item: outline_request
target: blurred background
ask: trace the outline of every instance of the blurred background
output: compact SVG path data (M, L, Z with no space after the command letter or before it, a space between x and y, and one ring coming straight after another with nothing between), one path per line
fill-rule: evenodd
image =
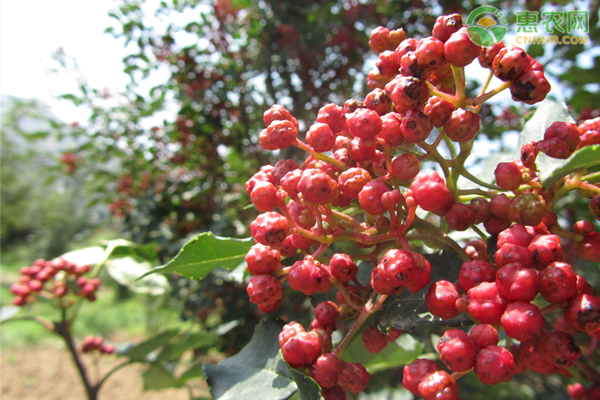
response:
M166 263L189 238L206 231L229 237L249 237L249 224L256 215L243 185L260 166L296 156L292 148L268 154L258 144L258 134L264 127L261 114L274 103L284 104L299 121L303 132L313 123L320 107L330 102L341 104L348 98L362 99L370 90L366 84L367 73L374 68L377 56L368 46L369 31L380 25L404 29L408 37L427 37L440 14L458 13L465 17L479 5L472 1L316 0L275 1L225 0L97 0L90 2L71 0L17 2L0 0L1 236L1 304L11 304L10 285L18 280L18 269L39 258L52 259L70 251L97 245L105 240L121 238L153 248L154 266ZM219 270L201 282L171 276L161 293L150 294L121 284L107 273L102 273L103 288L97 301L82 308L75 330L77 337L101 334L115 343L137 342L169 326L196 324L211 327L237 320L236 325L211 348L197 355L212 363L237 352L247 341L261 316L249 303L240 278ZM489 1L510 20L505 44L515 44L517 11L589 11L589 43L581 45L528 45L526 50L543 64L553 88L548 98L566 102L577 121L600 116L600 36L597 1ZM83 392L62 344L36 325L23 322L1 326L2 397L6 399L79 399ZM476 145L483 151L472 157L471 167L485 178L485 163L514 158L518 133L532 110L530 106L507 102L511 96L503 93L482 109L482 130ZM100 396L108 398L189 398L185 389L143 392L142 366L132 365L110 379ZM545 380L533 373L496 388L498 398L566 398L559 377ZM589 216L586 202L569 196L559 208L564 227ZM476 92L488 73L476 63L466 68L470 93ZM31 304L21 313L53 316L54 310L45 304ZM599 290L598 266L582 266L589 269L588 281ZM465 398L476 398L481 389L471 379L472 391L460 389ZM205 384L199 379L194 388L201 396L209 396ZM397 373L391 370L386 379L392 382Z

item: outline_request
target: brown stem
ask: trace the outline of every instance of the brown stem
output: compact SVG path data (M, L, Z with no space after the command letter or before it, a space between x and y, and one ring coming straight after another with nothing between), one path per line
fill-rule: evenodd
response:
M62 337L65 342L74 362L86 391L87 396L89 400L97 400L98 387L91 384L86 368L81 359L76 347L70 331L71 325L67 322L66 313L66 309L62 308L62 321L55 324L55 332Z

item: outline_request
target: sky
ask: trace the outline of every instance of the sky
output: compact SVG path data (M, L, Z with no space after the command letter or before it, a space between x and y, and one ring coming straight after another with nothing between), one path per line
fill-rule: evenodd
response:
M86 111L77 109L68 101L54 99L58 95L75 91L74 77L63 74L50 73L50 70L57 65L52 59L52 53L62 46L67 55L75 57L83 75L95 88L123 89L129 78L123 73L121 60L127 53L122 41L102 32L108 26L113 25L113 20L106 13L116 5L112 0L30 0L24 1L0 0L0 95L10 95L28 99L35 98L48 105L57 117L66 122L81 121L86 118Z

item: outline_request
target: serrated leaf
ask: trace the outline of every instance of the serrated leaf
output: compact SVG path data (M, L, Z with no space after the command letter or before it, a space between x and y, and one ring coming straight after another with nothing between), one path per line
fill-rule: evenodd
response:
M523 145L529 142L542 140L546 129L553 123L558 121L575 123L574 118L568 110L565 103L557 103L550 100L546 99L540 105L533 116L526 122L520 135L518 145L513 159L520 159L520 152Z
M573 153L569 158L563 160L552 158L543 153L539 153L536 159L536 166L539 173L540 181L547 190L561 179L584 168L588 168L600 165L600 145L590 145L582 148Z
M361 340L354 340L344 353L343 360L350 362L357 362L362 364L371 374L377 372L409 364L416 358L422 354L424 348L422 344L415 339L410 335L405 333L395 342L389 343L383 351L374 354L367 351Z
M472 324L470 318L464 314L459 315L456 319L445 320L435 317L430 314L424 300L424 298L429 288L429 285L422 290L414 294L406 290L399 296L390 296L385 302L381 310L375 314L375 321L379 328L384 330L390 327L393 327L404 330L411 330L415 325L432 324L450 327L458 327ZM431 280L432 283L443 279L456 283L458 280L458 274L462 265L462 262L455 253L448 251L444 251L436 253L423 255L430 263L432 267Z
M282 322L269 319L265 319L256 327L250 342L237 354L215 365L209 364L204 364L204 371L213 398L217 400L260 399L285 400L289 397L298 389L284 363L279 356L278 336L283 326Z
M20 311L21 307L10 305L6 306L0 307L0 322L2 322L11 318L15 315Z
M290 366L283 358L282 353L280 349L279 354L295 382L298 388L299 400L323 400L321 393L321 389L314 379L298 371Z
M180 379L186 381L190 379L198 378L202 378L204 377L203 368L203 363L199 362L194 364L183 373L180 377Z
M177 359L185 352L192 349L201 348L205 348L213 346L218 340L218 336L216 333L203 331L203 332L193 333L186 337L171 343L167 343L157 357L155 361L158 362L173 360Z
M183 382L180 380L175 378L172 373L164 369L159 366L151 364L146 371L142 374L143 384L143 391L152 390L157 390L169 388L173 387L178 388L183 386Z
M157 349L166 343L171 339L176 336L180 331L176 329L171 329L173 330L168 330L150 338L134 346L128 351L126 355L133 361L144 361L146 356L151 352Z
M141 276L139 279L156 272L167 274L175 272L185 277L192 279L202 279L212 271L217 268L223 268L229 270L236 268L244 259L249 249L254 243L252 238L244 239L224 238L216 236L210 232L206 232L199 235L185 244L175 258L165 265L154 269Z
M147 276L137 281L136 278L152 269L151 263L145 262L140 262L131 257L123 257L110 260L106 262L106 268L109 275L120 284L127 287L132 291L136 293L147 293L154 296L161 295L167 292L171 287L167 279L164 275L157 275Z

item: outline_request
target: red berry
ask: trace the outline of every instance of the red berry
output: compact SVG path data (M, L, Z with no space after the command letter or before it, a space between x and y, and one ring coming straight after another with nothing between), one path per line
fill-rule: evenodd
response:
M429 117L432 122L433 126L439 128L443 126L450 117L455 109L453 104L436 96L431 96L424 108L424 113Z
M280 255L279 251L271 249L269 246L265 246L259 243L252 246L245 257L245 260L247 264L247 269L250 274L255 275L267 274L273 271L279 267L280 259Z
M396 340L402 335L403 331L399 329L392 327L390 328L389 328L387 333L386 335L386 339L388 342L392 342Z
M533 193L525 193L519 192L511 201L508 210L508 218L514 222L522 225L533 226L540 224L547 210L545 200L540 196Z
M389 191L389 188L385 182L377 180L375 181L371 181L365 184L358 196L359 202L365 211L372 215L382 215L387 211L382 204L381 199L383 194Z
M532 255L533 267L539 270L543 270L548 265L553 262L562 260L563 253L560 238L556 235L537 235L529 245L528 249Z
M298 290L308 295L314 294L318 291L323 280L322 270L311 261L307 260L302 260L293 264L290 272L288 275L288 281L292 290Z
M450 15L442 15L437 18L433 28L432 35L436 38L443 42L445 42L449 39L451 35L463 27L461 15L457 14L452 14Z
M430 373L423 378L418 387L418 391L421 396L423 396L424 400L459 400L458 389L455 380L446 371L436 371L431 373Z
M286 120L292 122L294 126L298 129L298 122L284 106L278 104L272 106L268 110L264 112L263 117L264 122L267 127L271 125L275 121L284 121Z
M321 344L318 335L313 332L298 332L295 336L291 337L283 346L283 356L286 362L293 368L297 368L311 365L318 359L321 354Z
M392 174L400 180L410 180L414 178L419 172L421 167L421 163L416 156L410 153L404 153L399 156L392 158Z
M344 390L340 385L337 385L331 388L322 388L322 392L321 393L324 399L325 400L347 400Z
M339 384L347 390L354 394L358 394L365 389L368 383L370 376L365 367L358 363L349 363L343 362L343 367L342 372L339 378Z
M420 40L415 53L420 66L427 71L434 71L442 69L445 66L446 62L444 58L444 42L434 37L428 37Z
M392 101L401 108L406 110L415 109L425 104L429 97L429 90L424 80L411 76L401 76L397 81L395 86L391 94Z
M541 355L549 362L557 368L569 368L581 355L581 350L575 343L574 338L568 333L559 331L545 332L538 342L538 349Z
M324 152L329 151L334 147L335 143L336 136L327 124L321 123L316 123L311 126L306 134L306 142L317 152Z
M468 334L463 331L456 329L450 329L444 333L437 345L441 360L451 371L456 372L468 371L473 367L478 349L471 339Z
M517 190L521 183L522 175L521 168L514 162L506 162L502 163L499 163L496 168L494 173L496 178L497 184L499 186L504 190L509 191Z
M560 138L554 137L555 138L546 139L539 141L536 145L537 150L542 152L550 157L560 159L566 159L570 156L571 152L568 145Z
M105 354L110 354L114 353L115 349L115 347L114 345L106 344L102 344L99 348L100 353Z
M467 294L469 299L468 308L469 312L478 320L483 323L492 324L499 324L506 307L506 300L500 296L495 283L484 282L468 290Z
M509 244L503 244L501 248L496 252L495 257L496 264L499 268L512 263L519 263L525 267L532 267L532 256L527 247L520 246Z
M426 211L435 211L445 204L451 194L445 185L444 179L440 177L438 173L434 171L431 171L427 173L422 173L417 176L409 188L413 191L414 198L422 209Z
M425 297L425 302L431 314L442 319L450 319L454 318L460 314L455 305L456 301L460 296L460 289L457 285L446 280L440 280L430 285L428 292Z
M525 247L529 246L533 237L527 230L523 225L515 224L510 227L510 228L503 231L498 235L497 244L497 248L500 249L504 244L508 244L520 246Z
M475 373L484 384L493 385L503 382L509 382L516 372L516 368L513 356L510 351L505 348L493 345L485 348L480 351L477 356L474 367Z
M544 100L546 96L550 91L551 87L549 82L545 78L543 71L533 70L529 70L520 77L515 80L510 88L513 101L520 101L531 105Z
M315 307L315 316L320 325L324 327L333 327L339 321L340 315L337 305L331 301L326 301L319 304Z
M582 294L578 294L569 300L566 307L563 310L566 321L579 331L590 332L600 327L600 298L592 295Z
M371 31L369 39L369 45L371 49L375 52L379 54L386 50L389 50L390 45L389 36L391 31L387 28L382 26L378 26Z
M576 243L576 252L578 256L584 260L592 262L600 262L600 233L592 232L586 235L585 235L582 241Z
M316 217L313 211L310 207L306 206L302 206L301 203L290 200L288 204L288 210L292 219L296 224L305 229L310 229L315 226L316 221Z
M578 126L578 130L579 130L581 134L580 139L580 143L578 147L579 148L596 144L600 144L600 117L591 119L585 121Z
M323 388L332 388L337 385L338 380L342 370L342 361L340 360L334 355L330 353L326 353L319 357L312 366L311 371L312 378Z
M368 108L377 112L381 116L390 112L392 106L392 102L390 97L388 93L382 89L376 88L365 97L365 103Z
M473 327L469 335L473 342L481 349L485 348L489 346L497 346L499 339L497 330L492 325L486 324L478 324Z
M266 246L278 247L289 234L289 224L286 218L276 212L268 212L259 215L251 224L251 233L255 240Z
M382 129L378 136L380 138L384 139L389 145L393 147L402 143L406 140L405 139L402 134L401 128L403 115L395 112L391 112L386 114L381 117L382 125Z
M528 370L524 363L522 351L520 345L513 344L510 349L511 354L513 355L514 361L516 367L516 371L515 374L519 374L524 372Z
M460 203L455 203L445 215L448 225L449 229L459 231L465 231L474 223L475 217L474 211L467 205Z
M270 144L278 149L284 149L289 147L296 139L298 132L298 128L294 124L294 123L288 120L277 120L279 121L274 121L268 126L266 134Z
M535 271L530 268L525 268L521 263L510 263L497 270L495 282L500 295L508 301L521 301L528 302L533 300L537 295L540 282L539 277Z
M248 195L251 195L255 185L259 182L267 182L274 183L272 172L274 168L270 166L263 166L260 171L253 175L245 184L245 188Z
M338 253L333 255L329 263L332 275L342 282L342 283L346 284L354 278L358 272L358 268L351 258L347 255Z
M569 153L575 151L580 143L580 133L576 125L568 122L557 121L550 125L546 130L544 134L544 139L558 138L568 145L569 149Z
M281 284L277 279L270 275L255 275L250 281L247 287L247 291L251 302L255 304L261 304L266 305L274 303L283 296L283 289Z
M538 307L530 303L517 301L507 304L506 310L502 316L501 321L507 335L520 341L525 341L537 336L542 330L544 323L544 318L541 314Z
M550 303L561 303L576 295L577 293L577 278L570 265L562 262L553 262L540 272L540 293L544 299Z
M468 261L463 263L459 272L459 285L462 290L467 291L483 282L494 282L497 273L492 268L489 263L481 260L474 260L472 261Z
M43 288L43 282L42 282L38 280L32 280L27 282L27 285L31 291L36 292L38 292L42 290Z
M406 111L402 119L401 128L401 133L405 140L411 143L415 143L423 141L427 139L433 129L433 125L428 116L419 110L411 110Z
M492 69L494 59L501 49L503 49L505 46L504 42L499 42L490 47L486 47L482 48L482 51L478 58L481 67L488 69Z
M521 343L520 345L523 363L527 369L543 374L551 374L556 371L556 367L555 367L545 359L544 355L541 353L538 347L538 338L534 338L527 341Z
M366 350L371 353L378 353L382 351L386 347L388 343L386 335L378 330L375 326L369 326L362 332L362 336L361 336L363 344Z
M577 221L573 226L573 230L575 233L579 233L583 235L587 235L594 231L594 225L590 221L582 220L581 221Z
M586 390L581 383L575 383L567 386L567 391L572 400L581 400L585 399L586 395Z
M281 332L278 337L280 347L283 347L288 340L295 336L300 332L306 332L303 326L297 322L293 321L283 327Z
M402 385L413 394L419 395L418 386L425 376L432 372L438 371L440 369L434 361L426 359L415 359L412 363L405 366L403 370L403 376Z
M272 183L279 185L282 178L289 172L294 170L298 168L297 163L290 159L284 159L277 162L273 168L271 172L272 179Z
M320 169L306 169L302 174L297 187L299 192L303 195L305 200L319 204L326 204L332 201L337 195L337 183L328 175Z
M377 112L366 108L360 108L355 111L348 117L347 122L349 132L355 137L367 140L375 137L382 131L382 122L380 117Z
M12 299L12 304L15 306L21 307L26 305L27 303L27 297L17 296Z
M451 140L458 142L465 142L473 139L479 130L480 126L480 116L472 112L461 108L459 108L453 111L449 119L444 123L444 131Z
M481 54L481 47L473 42L469 37L466 27L462 27L451 35L444 45L444 56L447 61L457 67L464 67L471 63L476 58Z
M334 133L338 133L344 130L347 126L346 122L346 118L343 107L340 107L334 104L327 104L319 110L317 118L317 122L327 124Z
M401 57L400 62L400 74L407 77L409 76L425 80L431 72L427 72L422 66L417 58L416 52L410 51Z
M595 296L596 295L595 290L587 281L584 277L580 275L576 275L577 279L577 286L578 294L587 294Z
M386 50L379 54L379 57L376 63L376 66L382 76L386 78L392 78L396 76L400 67L400 64L395 51Z
M384 272L385 275L393 287L405 286L412 294L418 292L430 283L431 266L427 260L421 255L417 253L412 253L406 250L392 249L387 251L379 265L380 271Z
M530 64L532 60L523 49L516 46L511 46L500 49L493 62L492 69L496 77L503 81L513 81L522 75Z
M277 200L277 189L273 184L269 182L260 181L255 184L251 194L251 199L256 208L260 212L264 212L273 211L275 204Z
M489 206L490 211L493 216L500 217L505 217L507 214L511 200L509 197L504 194L499 194L493 196L490 201Z

